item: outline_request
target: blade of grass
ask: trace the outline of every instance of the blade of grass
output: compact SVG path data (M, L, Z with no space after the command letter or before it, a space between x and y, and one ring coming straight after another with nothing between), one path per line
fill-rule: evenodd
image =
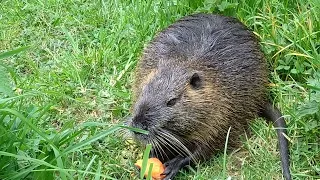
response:
M42 133L46 131L40 129L34 125L26 118L20 113L19 112L12 109L8 109L4 108L6 109L0 109L0 112L6 112L16 116L17 117L30 127L33 131L37 132L38 134L50 144L58 149L53 143L50 139L48 139L46 134Z
M146 179L148 180L152 180L152 175L151 175L153 167L153 163L151 163L148 170L148 174Z
M40 164L37 164L33 165L29 167L28 168L23 170L24 171L21 171L18 173L14 175L13 174L9 174L5 175L9 178L7 179L24 179L24 177L28 175L33 170L40 166Z
M226 138L224 150L223 163L223 176L225 179L226 175L226 171L227 157L227 149L228 141L230 133L231 127L229 127Z
M141 169L140 174L140 178L143 179L144 175L145 171L146 173L147 164L149 157L149 156L152 146L151 144L147 144L145 150L143 154L143 160Z
M107 175L105 175L101 173L99 174L94 172L88 171L79 170L75 169L63 169L57 168L55 169L42 169L34 170L31 172L47 171L59 171L63 170L65 172L72 172L81 173L85 173L93 175L98 175L104 178L112 180L119 180L117 179L116 179Z
M94 155L87 166L85 170L86 171L88 171L91 167L94 162L95 158L96 160L97 155ZM82 179L85 179L85 177L87 174L88 173L84 173L82 177ZM99 162L100 164L100 161Z
M91 143L108 135L120 129L122 127L118 126L115 126L111 128L96 135L77 144L69 147L65 149L62 153L64 155L69 154L67 153L73 152L84 146L85 146Z
M65 144L69 142L83 132L88 128L84 128L79 130L75 129L69 130L68 132L63 135L65 136L61 138L60 141L59 146L60 144L60 146ZM71 134L73 135L69 136L69 134ZM73 134L71 133L75 133Z
M130 127L128 126L120 125L120 127L125 128L132 131L138 132L144 134L148 134L148 131L137 128Z
M26 46L18 48L17 49L6 52L0 54L0 59L3 59L19 53L29 48L29 46Z
M42 165L56 169L60 169L60 168L46 162L46 161L38 159L28 157L20 155L18 155L2 151L0 151L0 155L5 156L13 157L21 160L26 160L31 162L36 163L40 165Z
M30 95L32 94L22 94L24 95L20 95L12 97L11 97L0 99L0 104L6 103L6 102L19 99L20 98L25 97Z
M101 169L101 165L102 163L99 159L99 162L97 170L97 174L95 176L95 180L100 180Z
M56 157L57 165L59 168L64 169L64 165L61 157L59 153L59 152L55 147L51 146L54 151L55 157ZM64 172L60 172L60 176L62 180L67 180L66 176L70 177L68 178L71 179L72 179L72 176L68 173Z
M55 171L72 172L85 173L94 175L98 175L97 174L102 177L109 179L116 180L116 179L106 175L104 175L100 173L95 173L93 172L74 169L62 169L56 166L50 164L43 160L41 160L24 156L14 154L5 152L4 151L0 151L0 155L5 156L13 157L18 159L20 160L24 160L29 161L35 163L39 165L43 165L51 168L53 169L42 169L32 170L32 172L47 171Z

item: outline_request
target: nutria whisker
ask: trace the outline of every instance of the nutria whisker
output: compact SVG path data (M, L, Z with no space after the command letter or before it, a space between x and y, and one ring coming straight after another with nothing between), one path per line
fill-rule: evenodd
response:
M152 138L152 143L153 141L152 146L152 150L155 150L150 152L154 153L152 152L154 152L157 158L158 157L159 157L158 151L158 147L157 140L155 137L153 140Z
M172 146L170 147L175 148L173 149L182 156L191 156L189 157L193 158L193 155L191 151L177 138L174 134L162 129L162 131L159 131L162 135L168 138L168 139L163 138L170 144L171 142Z
M168 144L171 148L181 155L187 155L187 151L186 150L187 148L173 135L172 134L165 131L160 131L161 135L162 133L163 138Z
M154 157L159 157L163 158L161 150L162 150L161 145L160 145L157 137L155 136L154 140L154 144L155 146L154 151L156 156Z
M166 141L162 140L162 137L156 136L158 146L161 158L163 159L167 159L169 158L167 154L165 152L163 148L163 146L168 145ZM169 152L171 152L170 150L169 148ZM164 157L165 156L167 157Z
M180 155L182 155L184 152L180 147L178 143L175 143L175 141L177 140L173 139L165 133L161 131L159 131L160 136L159 137L162 141L162 142L166 147L167 145L167 149L172 153L172 151L170 150L172 150L179 154Z

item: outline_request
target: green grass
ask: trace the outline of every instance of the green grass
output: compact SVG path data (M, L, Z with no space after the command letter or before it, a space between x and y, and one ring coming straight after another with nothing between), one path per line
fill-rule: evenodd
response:
M198 12L214 12L237 17L256 33L261 40L261 44L270 68L270 95L286 117L290 139L291 169L294 179L320 179L320 12L320 2L316 0L271 0L223 1L219 0L189 1L144 1L140 0L76 1L57 0L41 1L2 0L0 4L0 171L0 179L140 179L133 164L143 151L130 142L126 142L119 134L119 126L129 113L133 70L145 44L151 40L156 33L182 16ZM276 134L272 126L258 120L252 124L253 137L248 138L244 137L244 144L240 149L228 153L225 159L222 152L209 161L194 168L182 171L176 179L225 179L229 177L240 179L281 179L281 170L277 148ZM28 48L15 51L10 51L22 47Z

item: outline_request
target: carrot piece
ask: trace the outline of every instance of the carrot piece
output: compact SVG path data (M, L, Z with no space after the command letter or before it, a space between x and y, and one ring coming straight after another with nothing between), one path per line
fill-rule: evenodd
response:
M160 174L162 174L164 172L165 168L161 161L159 159L155 158L149 158L147 162L147 166L146 170L144 174L145 177L147 177L149 170L150 165L153 164L151 175L153 179L154 180L162 180L165 176ZM143 160L139 160L134 164L140 169L141 169L142 163Z

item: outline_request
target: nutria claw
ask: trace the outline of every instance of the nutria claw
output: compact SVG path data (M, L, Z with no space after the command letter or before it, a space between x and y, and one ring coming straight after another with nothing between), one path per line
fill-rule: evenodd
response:
M186 157L183 157L180 155L164 163L165 169L165 171L161 174L166 176L165 177L164 180L172 180L173 178L179 171L183 167L189 164L190 164L190 158Z

